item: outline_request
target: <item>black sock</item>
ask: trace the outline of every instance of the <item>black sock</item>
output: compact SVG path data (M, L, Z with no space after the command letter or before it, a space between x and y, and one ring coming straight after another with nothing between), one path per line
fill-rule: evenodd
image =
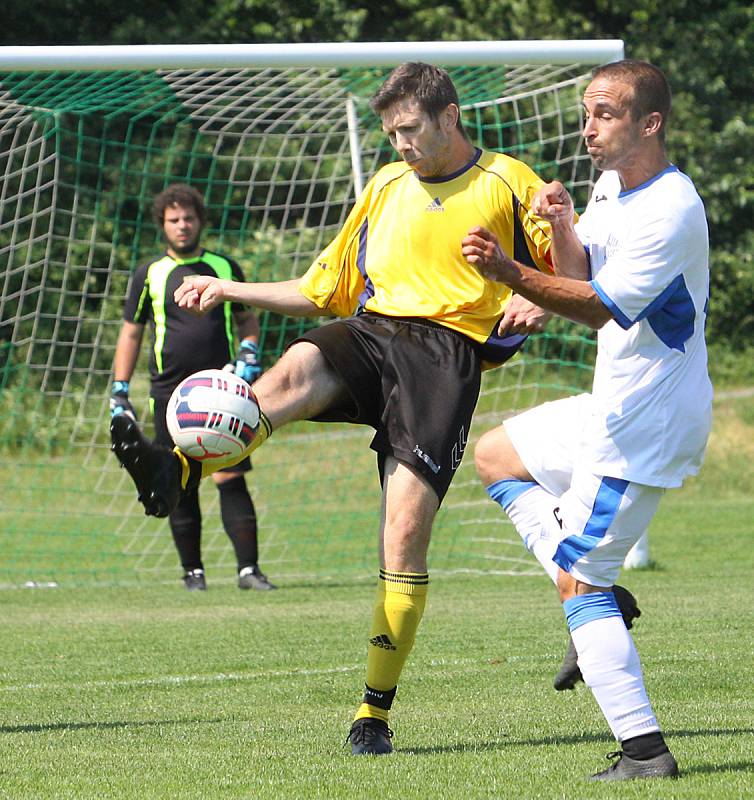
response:
M648 760L669 751L661 732L655 732L637 736L621 742L622 751L631 758L637 760Z
M183 493L176 508L169 516L169 522L173 538L181 564L185 571L190 571L196 569L203 569L201 554L201 513L199 504L198 491L194 489Z
M254 504L248 491L244 476L239 476L218 485L220 501L221 517L225 530L233 545L239 571L247 566L256 566L258 560L257 523Z

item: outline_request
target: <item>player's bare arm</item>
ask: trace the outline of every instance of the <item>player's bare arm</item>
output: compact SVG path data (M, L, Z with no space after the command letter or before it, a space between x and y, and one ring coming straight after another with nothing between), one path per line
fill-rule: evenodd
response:
M184 280L173 296L178 306L198 314L204 314L223 302L229 301L293 316L320 316L323 311L297 290L302 279L298 278L287 281L264 283L245 283L204 276L193 276Z
M531 208L534 213L550 223L552 235L551 244L551 255L556 275L585 280L589 278L589 267L585 251L576 233L574 223L574 205L571 197L562 182L555 181L542 185L533 197Z
M556 275L547 275L517 262L506 255L500 247L497 238L492 232L480 227L474 227L462 241L462 253L466 260L478 269L483 276L491 280L507 284L514 292L521 295L542 308L579 323L585 324L594 329L600 328L613 317L587 281Z

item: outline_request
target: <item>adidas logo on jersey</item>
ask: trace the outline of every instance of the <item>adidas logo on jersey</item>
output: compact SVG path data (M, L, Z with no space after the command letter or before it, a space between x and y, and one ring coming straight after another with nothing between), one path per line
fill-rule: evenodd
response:
M374 637L369 640L369 643L374 646L382 648L388 650L396 650L396 646L392 643L390 639L386 634L382 634Z
M442 212L445 210L441 202L439 197L436 197L426 206L425 211L432 212Z

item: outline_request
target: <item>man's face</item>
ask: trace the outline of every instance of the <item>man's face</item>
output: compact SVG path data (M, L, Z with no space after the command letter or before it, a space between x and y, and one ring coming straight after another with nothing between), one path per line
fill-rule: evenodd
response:
M422 177L438 177L449 173L448 165L451 158L450 134L455 124L451 124L448 112L453 106L441 113L437 121L422 110L417 101L412 98L407 98L398 101L389 107L381 114L383 130L387 135L391 145L406 163Z
M201 224L198 216L194 208L174 204L165 209L163 219L163 229L168 245L168 249L178 256L190 256L197 250L201 231Z
M640 151L644 140L642 133L644 127L644 119L633 120L630 111L633 88L621 80L610 80L598 77L591 82L585 92L583 100L584 118L583 136L590 156L595 166L601 170L620 170L632 165Z

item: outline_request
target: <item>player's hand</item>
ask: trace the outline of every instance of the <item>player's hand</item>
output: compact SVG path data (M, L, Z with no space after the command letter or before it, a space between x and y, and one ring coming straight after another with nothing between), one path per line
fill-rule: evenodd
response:
M511 298L500 321L498 328L499 335L503 336L513 334L529 334L542 332L553 315L520 295L514 294Z
M261 360L257 344L250 340L244 340L240 344L233 366L233 372L238 376L248 383L251 384L258 379L262 372Z
M477 269L487 279L505 283L507 278L510 279L513 262L502 251L495 234L481 227L475 227L470 230L468 235L461 241L462 253L465 259Z
M194 275L185 277L182 283L174 292L174 300L179 307L200 314L204 314L225 300L225 296L223 292L223 283L221 279L206 276Z
M112 387L112 391L109 403L111 418L120 414L126 414L136 421L137 417L136 412L129 399L129 385L128 381L113 381Z
M554 224L564 222L572 225L574 214L574 205L570 195L563 184L558 180L542 185L532 198L531 209L534 214Z

